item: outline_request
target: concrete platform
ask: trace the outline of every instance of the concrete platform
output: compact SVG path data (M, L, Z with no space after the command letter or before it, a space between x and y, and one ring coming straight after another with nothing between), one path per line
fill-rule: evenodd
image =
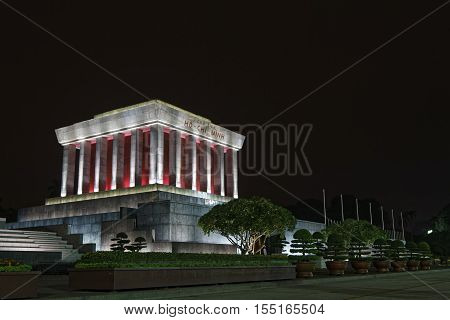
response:
M208 300L241 299L248 300L316 300L353 299L376 300L404 299L408 300L443 299L450 297L450 268L437 270L399 273L359 275L352 275L341 277L323 276L319 278L237 284L230 284L142 290L133 290L121 292L99 292L79 291L73 292L69 291L68 276L41 276L38 291L38 299L121 299L125 300L130 299L142 300L149 299Z

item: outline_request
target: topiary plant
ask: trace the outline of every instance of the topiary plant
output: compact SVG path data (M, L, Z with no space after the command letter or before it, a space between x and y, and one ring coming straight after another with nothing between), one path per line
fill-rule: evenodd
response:
M407 241L405 245L406 250L408 255L408 257L410 260L414 260L419 256L417 244L413 241Z
M406 251L404 243L400 240L395 240L391 242L390 247L390 254L391 258L395 261L402 261L406 259Z
M266 244L267 249L269 254L282 254L284 250L284 247L290 242L286 241L286 240L285 236L281 234L277 234L272 236L267 239Z
M117 234L115 238L114 238L110 240L116 242L112 244L111 245L110 247L112 251L118 251L123 252L126 250L124 246L131 242L130 241L127 234L123 232L121 232Z
M420 242L419 242L417 246L418 247L418 251L421 260L429 260L431 257L432 256L430 247L428 243L424 241Z
M316 255L319 256L323 256L324 251L325 247L325 235L321 232L314 232L312 236L315 241L316 251Z
M390 254L390 246L386 240L379 238L381 239L376 239L373 244L373 255L372 255L375 259L379 261L383 261L387 260Z
M365 261L369 260L369 256L371 252L368 246L363 242L358 239L353 237L350 243L349 248L349 259L352 261Z
M324 251L324 258L328 260L337 261L342 261L347 259L348 257L348 251L344 240L341 236L336 233L331 233L328 237L326 244L327 247Z
M134 242L134 243L128 246L125 246L125 249L130 251L133 252L140 252L142 249L147 247L146 243L146 239L142 237L137 237Z
M293 240L291 242L291 246L290 253L300 253L300 256L296 256L297 259L303 261L308 261L316 257L317 250L316 249L315 241L311 234L308 230L304 229L300 229L295 232L293 236Z

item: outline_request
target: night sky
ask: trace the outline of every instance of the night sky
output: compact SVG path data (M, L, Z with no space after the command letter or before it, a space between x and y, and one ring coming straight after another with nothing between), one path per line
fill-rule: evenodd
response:
M158 98L208 118L218 124L262 124L445 2L439 1L295 1L296 5L264 5L260 1L247 4L213 1L186 5L186 2L158 4L154 1L122 1L117 3L94 1L6 1L15 8L150 98ZM311 123L314 127L305 149L313 172L312 176L292 176L272 177L274 181L300 198L320 198L323 187L331 197L341 193L376 198L388 209L416 210L418 223L431 217L450 201L450 114L449 107L450 3L273 121L281 125ZM0 22L1 134L2 138L0 195L4 207L22 207L43 204L49 185L60 176L62 149L57 142L54 129L92 118L96 114L147 100L50 36L0 2ZM295 198L260 176L240 176L240 196L262 195L284 205L295 203Z

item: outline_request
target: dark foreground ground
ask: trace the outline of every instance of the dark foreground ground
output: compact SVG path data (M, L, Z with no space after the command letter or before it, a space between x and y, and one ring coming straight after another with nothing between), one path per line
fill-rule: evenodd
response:
M45 275L40 278L39 299L198 299L202 300L243 299L291 300L302 299L446 299L450 296L450 269L439 270L367 275L363 276L332 277L328 276L321 276L313 279L233 284L140 290L113 292L92 292L70 291L68 287L68 276L62 275Z

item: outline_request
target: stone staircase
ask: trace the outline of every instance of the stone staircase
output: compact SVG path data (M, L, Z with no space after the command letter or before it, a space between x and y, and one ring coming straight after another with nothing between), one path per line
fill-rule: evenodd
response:
M46 232L22 230L14 230L0 229L0 251L1 257L7 257L9 252L12 258L19 256L23 256L25 257L34 253L55 253L54 257L61 257L53 260L63 260L62 263L72 263L80 259L81 254L69 244L54 232Z

